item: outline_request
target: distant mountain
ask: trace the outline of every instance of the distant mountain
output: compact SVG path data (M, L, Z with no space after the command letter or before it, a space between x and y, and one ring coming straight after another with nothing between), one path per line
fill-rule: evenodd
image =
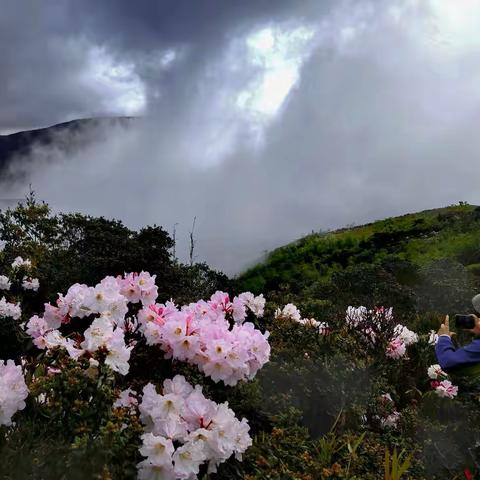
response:
M76 150L87 142L99 137L91 133L97 133L104 128L115 127L119 125L124 125L135 119L132 117L102 117L100 118L94 118L80 119L54 125L49 127L32 130L18 132L10 135L0 135L0 177L9 174L10 167L14 164L15 160L29 154L34 146L47 146L52 144L68 153ZM62 133L68 132L76 134L68 137L69 141L62 141Z

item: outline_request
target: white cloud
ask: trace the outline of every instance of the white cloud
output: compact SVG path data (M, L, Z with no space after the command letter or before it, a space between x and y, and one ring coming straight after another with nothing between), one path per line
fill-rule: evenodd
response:
M311 46L311 41L314 36L314 31L309 28L298 26L294 28L268 27L255 32L247 37L246 42L248 49L248 61L257 69L258 73L248 86L237 95L237 105L243 110L261 114L267 118L271 117L277 113L292 88L298 80L301 66L312 50L307 47Z
M92 89L98 91L101 95L103 99L103 111L108 110L117 115L139 115L145 112L146 104L146 97L145 86L136 71L135 65L131 62L123 62L113 57L105 47L91 46L89 50L88 62L84 71L85 83L90 85ZM170 62L170 57L165 57L165 61Z

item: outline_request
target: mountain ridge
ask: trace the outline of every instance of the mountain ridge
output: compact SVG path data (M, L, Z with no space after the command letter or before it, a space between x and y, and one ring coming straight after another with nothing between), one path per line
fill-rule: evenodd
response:
M345 302L365 303L381 305L407 304L410 313L438 305L455 305L459 310L468 308L471 296L480 291L480 207L460 202L460 204L401 215L349 228L345 227L334 231L313 233L270 252L264 261L249 269L237 278L242 289L273 296L281 292L289 292L291 302L321 301L343 308Z
M60 142L59 147L67 153L71 152L88 142L88 133L98 131L99 127L112 128L119 125L126 125L137 117L100 117L76 119L44 127L28 130L21 131L5 135L0 135L0 176L10 175L9 171L14 165L16 160L29 155L35 146L48 146L54 143L57 145L56 139L63 133L67 132L74 133L78 133L81 138L74 142Z

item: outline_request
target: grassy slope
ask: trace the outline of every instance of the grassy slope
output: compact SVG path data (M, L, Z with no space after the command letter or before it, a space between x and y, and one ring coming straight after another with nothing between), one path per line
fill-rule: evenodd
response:
M455 205L449 207L409 214L374 222L366 225L324 233L312 234L271 252L266 261L250 269L239 277L242 287L257 292L274 290L283 285L287 285L291 288L301 288L316 281L328 279L332 273L353 265L379 263L388 256L406 260L420 267L427 265L436 259L451 258L459 262L476 274L480 269L480 207L469 205Z

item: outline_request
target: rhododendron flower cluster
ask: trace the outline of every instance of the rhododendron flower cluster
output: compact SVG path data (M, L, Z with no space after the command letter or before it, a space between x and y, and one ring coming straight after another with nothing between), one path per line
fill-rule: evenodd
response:
M311 319L299 319L298 323L307 327L313 328L318 331L321 335L328 335L330 332L330 328L328 323L326 322L321 322L313 318L309 318Z
M17 257L16 257L11 265L11 267L15 270L22 268L27 269L29 269L32 265L30 260L28 259L23 260L23 258L19 256Z
M386 309L383 307L379 307L369 310L365 306L356 307L350 306L347 308L345 320L347 326L360 332L368 340L373 343L375 343L377 339L377 335L381 332L384 323L388 323L393 321L393 308Z
M406 346L404 342L399 338L393 338L388 344L385 351L386 355L387 356L395 360L399 359L405 355L406 351Z
M101 315L110 319L115 323L123 321L128 311L127 303L128 299L120 293L121 286L115 277L105 277L101 282L94 287L89 287L85 285L75 284L68 289L66 296L60 295L57 301L60 315L67 318L72 317L82 318L91 315Z
M155 283L155 275L151 276L148 272L141 272L140 274L134 273L125 274L124 277L119 276L116 280L120 288L120 294L127 298L128 302L132 303L136 303L140 302L144 305L149 305L154 303L158 296L158 289Z
M171 380L164 380L162 394L158 393L153 385L149 383L144 387L142 400L139 409L146 433L142 437L143 444L139 452L146 458L138 464L139 479L196 479L201 465L208 462L208 472L215 472L218 465L234 455L238 460L252 443L246 418L239 421L227 403L217 404L204 396L200 386L192 387L183 376L178 375Z
M40 283L39 285L39 280L36 278L26 277L26 275L23 279L22 283L22 287L26 290L31 290L36 291L39 289Z
M10 303L6 301L5 297L0 299L0 318L6 318L10 317L16 320L20 319L21 315L21 309L20 304L16 304Z
M407 327L400 324L397 324L394 329L394 337L399 339L406 345L404 346L409 346L413 344L418 342L418 335L412 331L407 328Z
M100 350L106 352L105 363L121 374L128 373L130 356L133 345L125 344L125 332L134 333L138 327L145 337L149 345L158 345L166 352L166 358L172 358L196 365L205 374L217 382L221 380L228 385L234 385L239 381L253 378L257 372L269 359L270 347L267 341L268 333L262 334L252 323L246 322L247 309L257 314L263 314L265 300L263 296L255 297L249 292L242 294L230 301L228 294L217 291L208 302L200 301L178 309L171 301L163 305L153 303L158 294L153 278L147 271L139 274L127 274L123 277L107 277L94 287L76 284L69 288L65 296L59 295L56 306L46 305L43 317L33 316L25 327L38 349L62 347L75 359L86 353L91 355ZM92 315L98 316L85 331L83 341L64 338L59 329L63 323L68 323L72 317L84 318ZM138 319L124 318L128 312L128 304L142 302L144 306L138 313Z
M286 304L283 309L277 308L275 312L275 318L278 319L282 318L291 320L296 322L304 326L313 328L317 330L321 335L326 335L330 332L330 328L327 322L320 322L313 318L302 318L300 311L295 305L291 304Z
M255 296L250 292L244 292L238 296L238 300L243 303L245 307L249 309L257 318L263 318L266 301L262 293L261 295ZM234 299L235 304L236 299Z
M0 275L0 290L9 290L11 286L11 282L8 277L4 275Z
M149 345L158 345L166 352L166 358L172 358L194 364L207 376L211 377L215 382L222 381L227 385L234 385L241 380L252 379L260 368L269 360L270 348L267 340L269 332L262 333L249 322L245 322L247 304L242 296L236 297L230 302L228 294L216 292L208 302L200 301L178 309L173 303L151 305L141 310L138 314L140 329ZM227 318L230 314L235 323L232 327Z
M85 331L84 336L85 340L79 345L86 351L92 353L102 349L107 350L107 354L105 360L105 364L109 365L113 370L118 372L123 375L127 374L129 370L129 362L131 351L134 347L125 345L124 332L120 327L115 327L113 322L107 317L101 316L93 321L90 327Z
M382 418L381 421L381 426L384 428L397 428L399 420L400 420L401 416L399 412L398 411L394 411L386 417Z
M418 335L406 327L402 325L398 324L394 329L394 335L388 344L386 348L386 355L393 359L398 359L404 356L406 352L406 347L415 343L418 341Z
M448 374L441 369L440 365L436 364L429 366L427 370L428 377L433 380L430 383L435 392L439 397L453 399L458 393L458 387L452 384L450 380L448 380Z
M301 314L298 308L293 304L289 303L283 307L283 309L278 308L275 312L275 317L276 319L281 318L289 319L297 322L301 320Z
M434 380L431 384L435 391L435 392L439 397L453 399L458 393L458 387L452 384L451 381L447 380L438 381Z
M26 326L26 331L33 339L35 345L42 349L65 348L71 357L77 359L85 353L93 354L100 350L106 351L105 363L114 370L124 375L129 371L129 359L133 347L125 344L124 332L122 328L125 324L125 316L128 311L128 299L120 293L124 285L122 280L111 277L107 277L94 287L89 287L85 285L75 284L70 288L65 296L59 294L56 307L46 303L43 317L33 316ZM63 337L59 329L63 323L67 323L74 317L83 318L92 315L99 315L84 332L84 340L81 342ZM146 283L150 281L150 275L142 271L142 277Z
M12 423L12 417L16 412L25 408L25 400L28 395L28 389L24 379L21 366L16 366L12 359L5 362L0 360L0 425L10 426Z

